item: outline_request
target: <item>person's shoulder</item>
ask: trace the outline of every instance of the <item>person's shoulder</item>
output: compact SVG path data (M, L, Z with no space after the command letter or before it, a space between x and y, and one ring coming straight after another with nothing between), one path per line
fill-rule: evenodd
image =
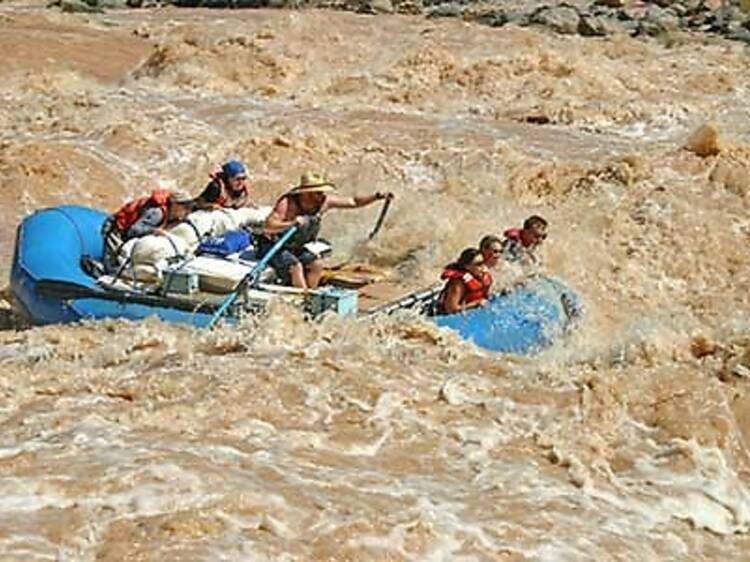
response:
M211 201L217 198L221 193L221 187L219 183L216 179L211 179L207 184L199 196L205 200Z
M515 246L519 243L517 239L512 238L508 237L506 237L502 240L501 244L504 249L509 248Z
M274 211L284 213L289 209L290 203L290 198L285 195L279 198L276 202L273 209Z
M521 244L517 240L508 238L503 241L502 248L505 259L511 258L516 259L519 257L522 250Z
M464 281L462 277L456 276L455 277L451 277L449 278L447 283L448 287L461 287L461 289L464 285Z

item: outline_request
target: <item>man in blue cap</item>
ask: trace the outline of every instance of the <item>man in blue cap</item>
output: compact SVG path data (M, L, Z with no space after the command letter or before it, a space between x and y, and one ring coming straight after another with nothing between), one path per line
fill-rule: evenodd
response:
M249 204L249 186L245 165L238 160L230 160L222 165L220 169L210 175L211 180L196 200L199 208L206 209L223 207L237 209Z

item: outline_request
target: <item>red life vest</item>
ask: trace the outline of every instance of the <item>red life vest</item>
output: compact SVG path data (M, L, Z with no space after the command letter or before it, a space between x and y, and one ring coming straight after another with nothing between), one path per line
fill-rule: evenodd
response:
M222 172L210 175L209 177L219 185L221 192L218 198L213 202L223 207L232 207L239 200L247 196L247 188L243 186L241 190L235 195L231 194L224 176Z
M504 235L507 239L522 242L521 237L521 229L517 228L512 228L505 231Z
M168 202L172 192L160 188L153 191L151 195L141 197L128 202L115 213L115 221L117 228L120 232L126 232L138 219L142 210L148 206L155 206L160 208L163 212L164 220L162 226L166 225L168 218Z
M442 273L441 278L448 281L455 279L461 280L465 289L462 304L468 304L489 298L492 281L492 276L487 272L484 273L481 280L466 271L447 268ZM444 303L447 293L447 285L440 297L440 308L444 311Z

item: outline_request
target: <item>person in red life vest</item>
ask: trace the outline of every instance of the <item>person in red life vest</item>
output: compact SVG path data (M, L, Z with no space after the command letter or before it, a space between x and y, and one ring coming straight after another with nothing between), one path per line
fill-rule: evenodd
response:
M104 223L103 232L105 241L104 264L107 272L117 268L116 259L122 244L128 240L152 234L163 234L168 226L184 220L188 214L197 209L195 201L165 189L156 189L150 195L141 197L130 201L125 204Z
M503 256L506 261L513 262L519 262L524 265L533 264L538 263L539 259L536 253L541 244L547 238L547 228L548 224L546 220L540 216L534 215L525 220L521 229L515 228L509 229L504 232L503 249Z
M196 199L199 208L203 209L230 208L237 209L249 205L254 206L249 197L249 186L245 165L236 160L232 160L225 163L218 169L211 173L211 180Z
M447 266L440 277L447 281L438 299L438 314L452 314L483 306L488 302L492 283L492 276L488 271L480 250L475 248L467 248L460 255L457 261Z
M364 207L376 201L394 198L392 193L377 192L369 195L361 195L350 197L340 197L331 195L336 189L332 183L316 173L306 173L301 176L299 184L280 197L265 222L263 233L256 237L258 258L263 258L275 243L279 234L294 225L298 226L298 231L286 245L272 257L269 263L283 283L304 289L317 287L323 272L323 267L319 256L306 248L306 244L316 240L320 230L321 216L330 209L352 209Z

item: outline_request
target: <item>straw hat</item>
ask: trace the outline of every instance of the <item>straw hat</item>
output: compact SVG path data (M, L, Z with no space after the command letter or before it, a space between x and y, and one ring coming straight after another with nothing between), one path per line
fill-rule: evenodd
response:
M325 193L329 193L336 190L335 185L327 180L321 175L316 173L308 172L301 175L300 182L299 184L291 189L292 193L318 192Z

